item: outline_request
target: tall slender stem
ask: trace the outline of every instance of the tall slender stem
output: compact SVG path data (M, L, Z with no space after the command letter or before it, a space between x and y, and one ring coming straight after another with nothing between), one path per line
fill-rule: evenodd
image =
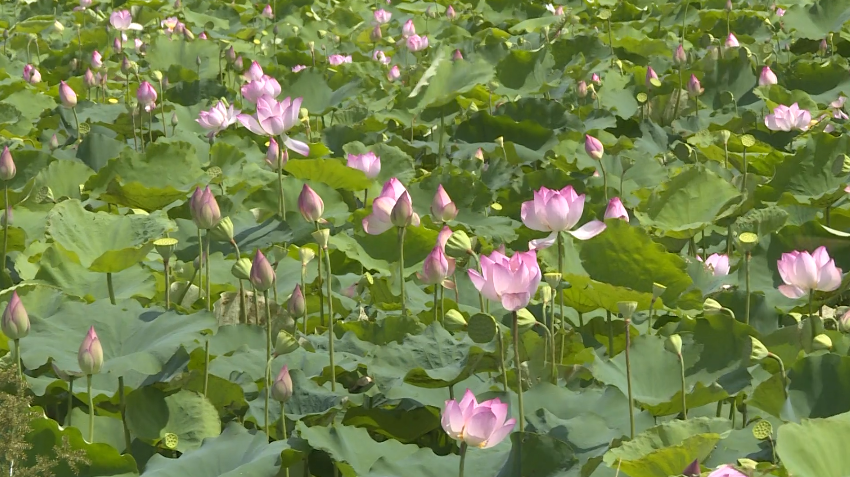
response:
M686 3L683 16L681 38L680 43L684 44L684 40L686 25L686 19L690 2L690 0L688 0Z
M609 358L614 356L614 343L613 332L612 313L606 310L607 322L608 344L609 342L608 353Z
M280 406L280 420L282 436L282 441L288 441L288 434L286 424L285 407L285 403L281 401ZM285 477L289 477L290 475L289 466L285 470Z
M164 272L165 286L165 290L166 310L169 310L171 305L170 292L169 260L164 260Z
M497 350L499 357L500 372L502 376L503 386L503 392L507 393L509 388L506 369L505 360L505 355L503 335L501 329L501 325L497 324L496 328L497 332L497 340L498 338Z
M162 122L163 131L163 135L167 138L167 127L165 119L165 100L164 93L163 84L162 80L159 81L160 89L160 98L162 98L162 102L160 106L160 114Z
M679 85L676 96L676 100L674 104L673 117L671 118L671 122L675 119L678 114L679 109L680 99L682 95L684 81L683 76L683 65L678 65L679 79Z
M76 131L76 139L77 141L81 141L80 129L80 125L75 106L72 110L75 121Z
M557 384L557 370L555 360L556 353L555 350L554 335L550 333L549 329L544 324L537 322L543 330L546 335L546 343L548 346L548 353L550 356L551 362L552 384ZM545 363L545 357L544 360Z
M277 155L276 162L278 189L278 212L281 220L285 220L285 215L286 211L285 204L285 199L283 190L282 159L282 155L285 149L279 150ZM281 146L285 147L282 139Z
M680 352L678 356L679 359L681 375L681 388L682 398L683 418L687 421L687 408L685 372L685 367L683 357Z
M334 357L334 321L331 288L332 283L331 278L331 264L328 250L325 248L326 270L326 282L328 301L328 343L331 378L331 390L335 392L336 381L336 377Z
M269 429L270 425L269 418L269 405L271 389L271 373L272 347L271 316L269 297L268 290L264 290L263 293L265 303L266 319L266 359L267 363L265 373L265 380L264 384L265 390L265 418L264 425L267 438L269 437Z
M22 364L20 346L20 339L14 339L15 353L15 359L16 365L19 382L22 386L24 381Z
M439 167L441 165L444 149L444 145L443 140L445 132L444 111L444 107L441 107L440 122L440 135L438 143L437 163L435 164Z
M116 300L115 296L112 273L108 271L106 274L108 294L111 304L114 305L116 304Z
M240 317L240 323L247 324L247 312L244 285L244 280L240 279L239 282L239 295Z
M324 301L324 293L322 287L324 281L322 272L323 268L323 251L321 245L318 248L318 281L319 287L318 287L320 311L320 326L325 326ZM305 293L302 289L302 293ZM305 319L306 322L306 316Z
M86 375L87 383L88 404L89 420L89 443L94 443L94 408L92 390L92 377L91 373Z
M748 250L745 254L745 261L744 265L745 269L745 290L746 298L745 307L745 324L749 325L750 317L750 309L751 305L750 294L750 271L749 269L751 254Z
M206 276L205 278L207 305L207 311L212 311L212 305L213 301L211 293L211 281L210 258L210 250L211 234L211 230L208 229L205 234L206 238L205 248L206 246L205 255L205 272Z
M601 173L603 180L603 186L604 198L607 204L608 200L608 190L607 173L601 160L600 158L599 164Z
M204 357L204 372L203 387L203 391L205 398L208 394L209 372L210 353L209 346L209 341L208 337L205 341Z
M563 276L563 269L564 251L563 234L559 231L557 236L558 256L558 273L561 274L561 278L558 282L557 290L559 301L559 311L562 331L565 325L564 308L564 296L562 288ZM552 313L552 318L550 327L553 337L555 333L554 322L554 310Z
M71 375L69 378L69 385L67 405L67 427L72 427L72 417L73 401L74 395L73 391L75 376Z
M523 396L522 377L519 347L518 317L516 311L512 311L512 333L516 373L518 398L519 428L520 432L524 432L524 419Z
M433 319L434 323L439 321L438 312L438 303L439 287L436 283L434 286L433 295Z
M301 288L302 294L306 295L305 283L306 279L306 266L302 265L301 270ZM302 319L303 321L303 332L306 336L307 332L307 314L306 309L304 315ZM306 298L305 303L306 305Z
M6 266L7 253L8 249L8 231L11 219L10 214L11 208L9 202L8 182L4 182L4 206L5 214L3 222L3 241L2 262L0 262L0 266L5 270Z
M124 377L119 375L118 382L119 406L122 423L124 439L125 443L126 453L130 453L131 443L131 438L129 430L127 426L126 413L126 407L124 383Z
M406 227L400 227L398 231L399 252L400 256L399 261L399 273L401 296L402 316L406 316L405 282L404 271L404 242Z
M650 302L648 322L647 334L651 336L653 328L652 325L654 314L654 305L656 301L656 297L655 299L654 295Z
M630 336L630 317L624 317L625 323L625 356L626 366L627 388L629 404L629 410L630 432L631 439L634 439L635 433L634 408L634 404L632 388L630 353L630 345L631 341Z
M468 446L466 442L462 442L460 446L460 457L459 470L458 477L463 477L464 473L465 458Z
M204 289L203 283L204 275L203 271L204 263L204 246L202 233L202 229L198 228L197 234L198 236L199 249L198 264L198 276L199 281L198 285L199 289L199 297L203 297Z
M260 313L261 315L259 304L259 294L256 288L252 284L252 289L253 301L255 312L255 324L259 326L260 324Z

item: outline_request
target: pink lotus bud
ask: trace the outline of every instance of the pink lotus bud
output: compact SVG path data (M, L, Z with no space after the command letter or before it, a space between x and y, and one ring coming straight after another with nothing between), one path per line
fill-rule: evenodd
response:
M267 4L263 9L261 13L261 17L268 19L272 19L274 15L273 14L272 8L270 4Z
M242 70L244 66L243 62L243 58L239 55L233 63L233 67L235 71L242 71Z
M91 55L91 64L94 68L98 68L102 67L103 64L102 59L102 55L96 50L94 50Z
M431 208L432 215L436 221L445 222L452 220L458 215L458 209L441 184L440 184L432 201Z
M264 75L263 69L256 61L252 61L251 65L245 73L244 76L247 81L255 81L263 79Z
M258 249L255 253L252 263L249 278L252 285L259 291L264 292L271 288L275 278L275 273L271 265L261 251Z
M132 67L132 64L127 56L124 56L123 60L122 60L120 68L122 72L122 73L127 74L131 71Z
M769 66L765 66L762 70L759 79L759 86L768 86L773 85L778 83L777 75L771 70Z
M311 188L306 183L304 185L298 199L298 206L301 214L305 221L313 223L319 221L324 211L324 203L320 196Z
M779 17L785 16L784 15L786 11L785 10L781 8L777 8L776 11L776 15Z
M422 272L417 275L425 284L432 285L440 283L448 277L450 273L448 260L442 248L438 244L431 251L423 263L423 267Z
M392 225L399 227L405 227L412 224L413 211L412 202L409 193L405 190L401 195L391 211L390 217Z
M201 32L198 36L199 39L202 40L207 40L208 38L207 34L205 32Z
M485 158L484 155L482 148L478 148L475 153L474 156L475 159L482 161L484 161Z
M51 150L56 150L59 146L59 142L58 138L54 132L49 141L48 145Z
M826 40L827 39L822 39L819 45L819 53L821 54L825 54L828 50L828 44Z
M602 157L604 152L604 148L601 142L597 139L589 135L585 135L585 149L588 155L597 160L600 160Z
M213 195L209 186L207 186L202 193L198 187L190 202L190 209L192 216L194 222L198 228L208 230L213 228L218 224L221 219L221 213L215 197Z
M93 73L90 69L87 69L86 74L85 72L83 80L84 86L88 89L89 89L97 85L97 81Z
M604 219L621 219L629 221L629 216L619 197L613 197L609 202L604 215Z
M456 49L453 54L453 58L452 56L453 61L460 61L464 59L461 50L457 49Z
M230 47L230 48L225 51L225 59L227 63L232 64L236 59L237 55L233 46ZM262 71L260 75L261 77L262 75Z
M305 65L296 65L291 68L291 70L293 73L297 73L307 68Z
M33 65L27 64L23 70L23 76L24 80L31 84L38 84L41 80L41 76L37 69Z
M11 153L7 145L0 154L0 180L6 181L10 181L15 177L16 173L16 167Z
M373 29L370 34L370 40L374 42L376 42L382 39L382 31L380 25L375 25Z
M579 97L580 98L584 98L588 95L588 90L586 82L582 80L578 82L577 89L577 93Z
M687 56L685 52L682 44L680 44L675 51L673 58L675 64L680 65L685 64L687 60Z
M105 71L102 75L99 71L95 76L95 83L98 85L103 86L107 86L108 76Z
M275 172L282 166L280 158L280 149L278 144L273 137L269 139L269 144L265 158L267 164L269 164Z
M301 289L300 284L296 284L292 294L288 301L287 310L290 316L294 318L299 318L304 316L306 312L306 301Z
M380 9L374 12L374 18L377 24L384 24L389 22L391 18L392 14L384 9Z
M288 367L284 366L273 383L270 391L271 397L276 401L284 403L288 401L293 396L293 384L289 372Z
M84 375L91 375L99 373L102 367L104 359L102 346L93 326L89 330L80 347L78 353L78 363L81 370Z
M730 32L725 42L725 46L728 48L738 47L739 46L739 42L734 34Z
M113 41L113 49L115 53L119 53L119 55L122 51L123 47L122 43L118 37L116 37Z
M16 291L13 292L9 302L2 315L2 321L0 321L0 327L5 335L12 340L17 340L26 337L30 330L30 321L27 313Z
M399 65L394 65L388 72L387 76L389 81L393 82L400 78L400 70L398 66Z
M693 96L697 96L701 95L704 90L703 89L697 77L692 74L687 86L689 94Z
M446 16L449 20L453 20L456 16L456 14L455 10L452 5L449 5L446 10Z
M726 9L729 13L730 12L733 10L733 5L731 0L727 0L726 5Z
M593 73L592 76L591 81L598 86L601 85L601 80L598 74L597 73Z
M646 87L649 88L652 86L652 81L653 79L658 80L658 76L651 66L649 66L646 73L645 82Z
M137 99L139 103L144 106L148 106L153 104L157 98L157 94L155 90L151 84L147 81L143 81L139 86L137 93Z
M411 36L416 34L415 26L412 19L408 19L404 24L402 30L402 35L405 39Z
M406 45L408 49L412 52L416 52L421 51L429 47L429 42L427 36L421 36L414 34L407 37Z
M76 94L71 87L67 85L64 81L60 81L59 92L59 98L62 105L67 108L72 108L76 106L77 102L77 98Z

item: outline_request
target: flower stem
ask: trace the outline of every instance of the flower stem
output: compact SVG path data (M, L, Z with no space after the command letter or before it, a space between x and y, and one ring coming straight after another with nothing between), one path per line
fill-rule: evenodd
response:
M94 443L94 408L92 390L92 375L87 373L86 377L87 381L87 385L89 420L89 443Z
M674 108L673 115L671 119L671 122L677 117L679 109L680 97L681 99L683 88L683 65L679 65L678 69L679 71L679 85L676 96L676 100L674 104Z
M24 381L22 364L20 346L20 339L14 339L15 353L15 360L16 364L19 383L22 385Z
M460 457L459 470L458 477L463 477L464 473L464 467L467 448L468 446L466 442L462 442L460 446Z
M321 245L318 248L318 281L319 287L318 287L320 310L320 326L325 326L324 303L324 293L322 289L323 281L323 276L322 272L323 266L323 251ZM305 293L303 289L301 293Z
M239 287L240 309L240 323L247 324L247 312L246 305L247 307L245 296L244 283L243 285L244 280L240 279L239 282Z
M628 317L624 317L625 325L625 358L626 366L627 388L629 404L629 411L630 433L631 439L634 439L635 433L634 408L634 404L632 388L630 353L630 345L631 341L630 334L630 325L631 319Z
M686 24L686 19L689 6L690 2L690 0L688 0L685 5L685 6L682 23L682 27L681 38L680 43L684 44L684 40Z
M433 319L434 323L439 321L438 314L438 301L439 289L439 285L435 284L434 286L433 295Z
M114 290L112 274L111 272L107 272L106 274L108 293L111 305L116 305L116 300Z
M301 288L302 294L306 297L305 280L306 282L306 266L301 266ZM307 315L306 310L302 319L303 321L303 332L306 336L307 332ZM306 305L306 298L305 302Z
M505 357L504 342L501 327L502 326L497 324L496 328L497 332L498 344L497 350L499 357L500 372L502 376L503 386L503 392L507 393L509 388L507 376L506 372Z
M207 338L205 342L204 363L204 370L203 391L205 398L208 394L209 372L210 353L209 348L209 339Z
M213 301L211 293L211 273L209 260L210 254L211 230L207 230L205 234L206 238L205 263L205 272L206 276L205 278L207 305L207 311L212 311L212 303Z
M554 335L550 333L549 329L543 324L538 322L540 326L544 331L547 339L546 344L548 345L552 368L552 384L557 384L557 371L555 357L556 355L555 350Z
M685 369L685 365L683 359L683 357L680 352L678 356L679 359L681 375L681 390L682 396L683 418L687 421L687 407L686 392Z
M400 256L399 263L399 272L401 296L402 316L406 316L405 284L404 271L404 242L406 227L400 227L398 232L399 252Z
M741 193L748 193L747 182L748 167L748 163L746 155L747 149L745 145L743 148L742 155L742 186Z
M326 248L325 251L327 284L328 306L329 311L328 316L328 338L329 360L331 375L331 391L335 391L336 380L336 376L334 358L334 321L331 290L331 264L328 251Z
M520 432L524 432L524 418L523 399L522 378L520 357L519 348L518 316L516 311L512 311L512 333L517 383L519 421L520 427L519 425Z
M614 343L613 332L612 313L606 310L607 320L608 344L609 342L608 353L608 357L613 357L614 353Z
M165 120L165 100L162 80L159 81L160 89L160 98L162 98L162 102L160 108L160 114L162 122L163 131L163 135L167 138L167 128Z
M204 260L203 245L202 229L198 228L199 255L198 261L199 265L198 270L199 275L198 276L199 281L198 285L199 289L199 297L203 297L204 288L203 283L204 273L203 275Z
M125 446L125 452L130 452L131 442L131 438L129 430L127 426L126 413L126 406L124 384L124 377L119 375L118 382L119 407L122 423Z
M813 320L814 315L813 311L813 307L814 289L810 289L812 290L809 290L809 298L808 302L809 320Z
M80 129L80 125L75 106L72 110L75 121L76 131L76 139L77 141L81 141Z
M650 335L652 334L652 323L654 315L654 306L656 299L657 298L653 297L650 302L648 322L647 334Z
M4 182L4 201L5 219L3 225L3 241L2 262L0 262L0 266L5 270L6 266L7 253L8 249L8 230L10 221L9 212L11 209L9 202L8 182Z
M265 390L265 428L267 439L269 436L269 429L270 425L269 420L269 406L271 387L270 379L271 377L272 343L271 320L270 304L268 290L264 290L263 294L265 303L266 319L266 359L267 363L265 373L265 380L264 384Z
M73 398L74 398L73 389L74 382L76 378L73 376L69 376L69 385L67 405L67 427L72 427L72 420Z
M277 172L278 190L278 212L281 220L285 220L285 200L283 190L282 159L283 150L279 150L276 159ZM280 144L283 145L283 142Z
M599 164L601 173L603 180L603 184L604 198L607 204L608 200L608 190L607 173L601 160L600 158Z
M749 270L750 266L751 252L747 251L745 254L745 261L744 265L745 269L745 300L746 298L745 307L745 319L744 323L749 325L750 317L750 309L751 305L750 294L750 272Z
M169 310L171 302L170 295L170 286L169 265L169 261L165 259L164 264L164 272L165 286L165 290L166 310Z
M787 397L787 387L788 385L787 376L784 364L780 357L775 354L771 352L768 352L767 357L774 359L778 363L783 380L783 396Z
M557 238L558 254L558 273L562 274L561 278L558 282L557 292L559 297L559 311L562 331L565 325L564 308L564 299L562 287L563 275L564 246L562 233L558 232ZM550 326L553 337L555 333L554 310L552 313L552 318Z

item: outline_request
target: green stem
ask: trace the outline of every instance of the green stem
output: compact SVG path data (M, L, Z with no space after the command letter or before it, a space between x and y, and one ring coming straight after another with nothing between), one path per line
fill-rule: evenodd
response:
M71 427L72 425L73 396L74 398L73 389L74 382L76 378L72 375L73 376L69 376L69 385L67 405L67 427Z
M400 227L398 231L399 252L400 256L399 263L399 272L401 296L402 316L406 316L405 284L404 269L404 242L406 227Z
M552 384L557 384L557 377L556 356L554 339L554 335L550 333L549 329L543 324L538 322L545 333L547 338L547 342L549 349L549 353L551 361Z
M603 164L600 158L599 164L601 173L602 174L603 182L604 197L606 204L608 201L608 188L607 175Z
M468 446L466 442L462 442L460 446L460 457L459 470L458 477L463 477L464 473L464 467L467 448Z
M680 44L684 44L684 40L686 24L686 19L689 6L690 2L690 0L686 1L682 23L682 28Z
M205 269L206 279L205 279L207 303L207 311L212 311L212 307L213 299L211 293L211 280L210 257L211 230L207 230L205 234L206 238Z
M614 51L612 33L611 22L610 15L607 19L607 26L609 39L610 53L612 57L615 55ZM612 59L613 62L613 57Z
M269 429L270 425L269 418L269 405L271 389L271 371L272 349L271 315L268 290L264 290L263 293L265 303L266 319L266 359L267 363L265 373L265 418L264 425L267 438L269 437Z
M439 287L436 283L434 286L433 297L433 319L434 323L439 321L438 314L438 301Z
M522 378L520 357L519 348L519 341L518 320L517 311L512 311L512 333L516 373L518 398L519 428L520 432L524 432L524 416L523 399Z
M443 146L444 148L443 138L445 131L444 112L444 108L445 107L441 108L440 123L440 133L438 150L437 159L437 164L438 168L441 165L442 157L444 151Z
M809 320L812 321L814 317L813 308L814 289L811 289L809 292L808 308L809 314ZM812 329L815 330L814 326Z
M169 310L171 305L170 292L170 283L169 268L169 264L168 260L164 260L164 272L165 286L165 290L166 310Z
M324 301L324 293L322 288L323 282L323 275L322 271L323 267L323 251L320 245L318 248L318 289L320 309L320 326L325 326ZM303 289L301 293L305 293Z
M80 131L80 125L75 106L72 110L75 121L76 131L76 137L79 142L81 140Z
M86 375L87 381L87 385L89 420L89 443L94 443L94 408L92 390L92 377L91 373Z
M334 321L331 288L332 283L331 278L331 264L328 250L325 249L326 268L328 304L328 342L329 356L331 375L331 390L335 392L336 376L334 358Z
M725 140L724 143L724 165L725 169L729 169L728 150L728 144Z
M19 382L22 386L24 381L22 364L20 346L20 339L14 339L15 353L15 359L16 365Z
M305 287L306 275L306 266L302 266L301 271L301 291L305 298L305 304L306 302L306 291ZM306 336L307 332L307 315L306 310L302 319L303 321L303 332Z
M650 311L648 319L648 325L647 334L650 335L652 334L652 323L654 315L654 306L656 299L653 297L650 302L650 306L649 311Z
M497 350L499 357L500 372L502 376L503 386L503 392L507 393L509 388L506 370L505 359L505 355L503 335L501 329L501 325L497 324L496 328L497 330L497 337L498 339Z
M164 100L165 100L162 80L159 81L160 87L160 97L162 101L160 108L161 117L163 130L163 134L167 139L167 126L165 120L164 108L165 104Z
M745 261L744 265L745 277L745 292L746 296L745 309L745 319L744 323L748 325L750 320L750 309L751 305L750 294L750 273L749 269L751 254L748 250L745 254Z
M557 240L558 252L558 271L561 275L561 278L558 283L557 291L559 298L559 311L561 323L561 329L564 330L566 320L564 314L564 296L562 287L563 277L564 243L562 233L558 232ZM553 337L555 333L554 312L554 308L553 306L552 318L550 326Z
M282 159L283 149L279 149L276 159L278 188L278 212L281 220L285 220L285 215L286 211L285 204L285 199L283 189ZM285 147L282 139L280 147Z
M748 194L747 183L748 163L746 155L747 149L745 146L742 153L742 160L743 164L742 169L743 169L742 188L741 192Z
M783 396L786 397L788 383L787 376L784 364L780 357L775 354L771 352L768 352L767 357L774 359L778 363L782 377L783 381Z
M202 229L198 228L197 235L198 235L199 251L199 256L198 261L199 265L198 270L199 274L198 277L199 281L198 285L199 289L199 297L202 297L204 292L204 287L203 283L204 275L203 271L204 263L204 259L203 246L204 246L202 233Z
M11 208L9 204L9 199L8 182L4 182L4 204L5 216L3 226L3 241L2 262L0 262L0 266L5 270L6 266L7 253L8 249L8 235L9 223L11 219L9 215Z
M114 290L112 274L110 271L106 273L108 293L111 305L116 305L116 300Z
M632 387L630 353L630 345L631 341L630 334L630 317L624 317L625 323L625 358L626 366L627 388L629 404L629 411L630 433L631 439L634 439L635 433L634 408L634 403L632 389Z
M683 357L680 352L678 356L679 359L681 375L681 390L682 396L683 418L687 421L687 409L686 390L685 371L685 367Z
M240 309L240 323L247 324L247 314L245 294L244 287L244 283L243 285L244 280L240 279L239 282L239 287Z
M674 105L674 109L672 119L671 117L671 122L677 117L679 109L680 99L682 94L684 81L683 78L683 65L679 65L678 69L679 71L679 87L677 91L676 98Z
M124 384L124 377L119 375L118 382L119 406L122 423L125 446L125 453L129 453L131 446L131 436L127 426L126 413L126 406Z
M614 343L613 332L612 313L606 310L607 320L608 343L609 343L608 354L609 358L614 356Z
M716 417L720 418L722 414L723 404L724 400L721 400L717 402L716 411Z
M210 353L209 346L209 339L207 338L205 342L205 350L204 354L205 358L204 365L204 370L203 391L205 398L208 394L209 372Z
M259 295L257 290L252 284L252 289L253 301L255 312L255 324L259 326L260 322L259 316L260 318Z

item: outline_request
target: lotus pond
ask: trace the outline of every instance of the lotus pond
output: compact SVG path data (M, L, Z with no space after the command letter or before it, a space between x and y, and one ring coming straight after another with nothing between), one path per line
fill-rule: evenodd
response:
M0 10L0 159L2 250L0 345L0 469L11 476L496 477L847 477L850 467L850 300L850 163L845 94L850 94L850 4L839 0L568 1L551 4L521 0L434 1L292 0L269 4L216 0L4 1Z

